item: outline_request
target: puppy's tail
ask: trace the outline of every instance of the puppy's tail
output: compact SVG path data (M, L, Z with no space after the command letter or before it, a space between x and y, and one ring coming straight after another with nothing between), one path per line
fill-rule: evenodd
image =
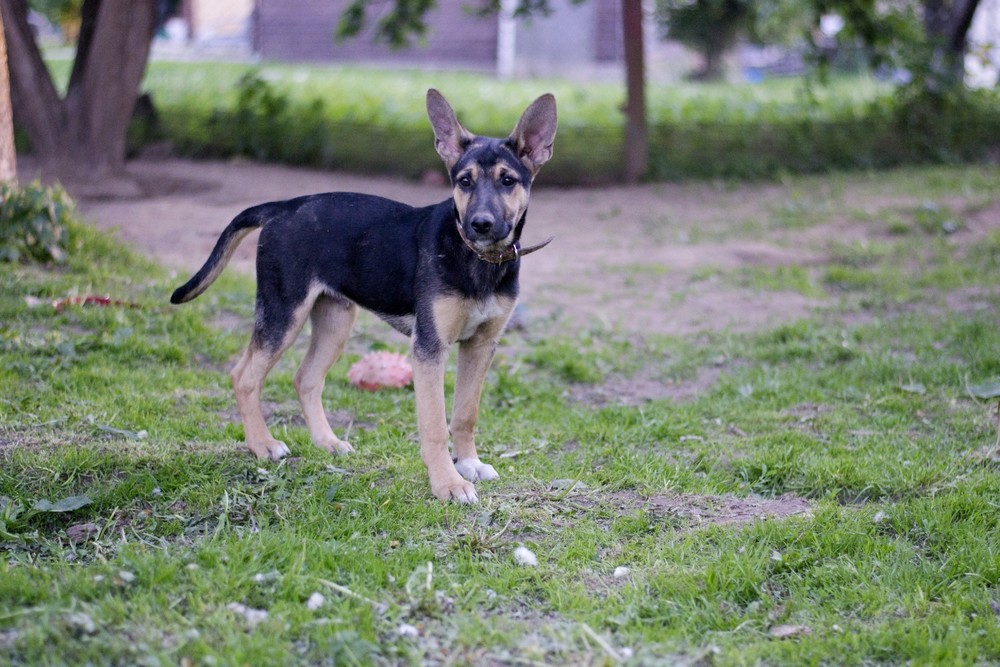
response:
M265 224L273 216L270 203L244 210L223 231L209 257L199 271L186 283L174 291L170 299L171 304L179 304L192 300L204 292L219 276L239 244L246 235Z

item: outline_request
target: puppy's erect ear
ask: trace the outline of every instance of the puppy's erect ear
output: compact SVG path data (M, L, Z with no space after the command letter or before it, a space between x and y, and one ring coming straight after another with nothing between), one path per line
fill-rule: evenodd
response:
M454 166L464 152L466 147L473 137L458 121L452 108L442 95L435 89L428 89L426 101L428 114L435 136L435 149L444 161L449 170Z
M522 115L510 137L519 158L528 168L534 176L545 162L551 158L553 151L553 144L557 128L556 98L551 94L545 94L532 103Z

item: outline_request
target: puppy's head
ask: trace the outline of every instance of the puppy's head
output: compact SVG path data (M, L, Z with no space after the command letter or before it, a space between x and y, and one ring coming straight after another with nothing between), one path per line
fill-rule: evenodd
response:
M557 123L555 98L550 94L543 95L526 109L509 137L500 139L476 136L467 131L458 121L452 108L438 91L432 89L427 92L427 110L435 134L435 147L449 171L459 222L467 239L479 249L506 248L514 241L513 235L517 224L526 211L531 183L543 164L551 158Z

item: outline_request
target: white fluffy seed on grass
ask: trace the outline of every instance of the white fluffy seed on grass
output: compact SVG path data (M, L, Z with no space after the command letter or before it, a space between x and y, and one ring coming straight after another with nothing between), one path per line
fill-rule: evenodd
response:
M325 602L325 598L320 592L315 592L311 594L306 603L307 609L314 611L322 607Z
M241 603L234 602L228 604L226 608L235 614L243 616L248 626L252 629L261 623L268 619L268 610L257 609L249 607Z
M630 568L624 566L620 566L615 568L613 575L614 578L622 578L627 577L630 573Z
M97 633L97 626L91 617L83 612L73 612L65 615L65 623L72 629L83 634L91 635Z
M397 629L397 632L400 636L414 638L419 637L420 633L418 628L410 624L406 623L401 623Z
M517 563L524 566L538 566L538 561L536 555L530 550L522 546L516 548L514 551L514 558Z

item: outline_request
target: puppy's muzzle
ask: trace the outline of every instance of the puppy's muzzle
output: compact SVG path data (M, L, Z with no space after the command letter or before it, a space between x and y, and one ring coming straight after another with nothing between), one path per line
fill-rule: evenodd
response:
M469 239L480 245L487 246L504 240L509 236L512 225L505 221L496 219L492 213L475 213L469 220Z

